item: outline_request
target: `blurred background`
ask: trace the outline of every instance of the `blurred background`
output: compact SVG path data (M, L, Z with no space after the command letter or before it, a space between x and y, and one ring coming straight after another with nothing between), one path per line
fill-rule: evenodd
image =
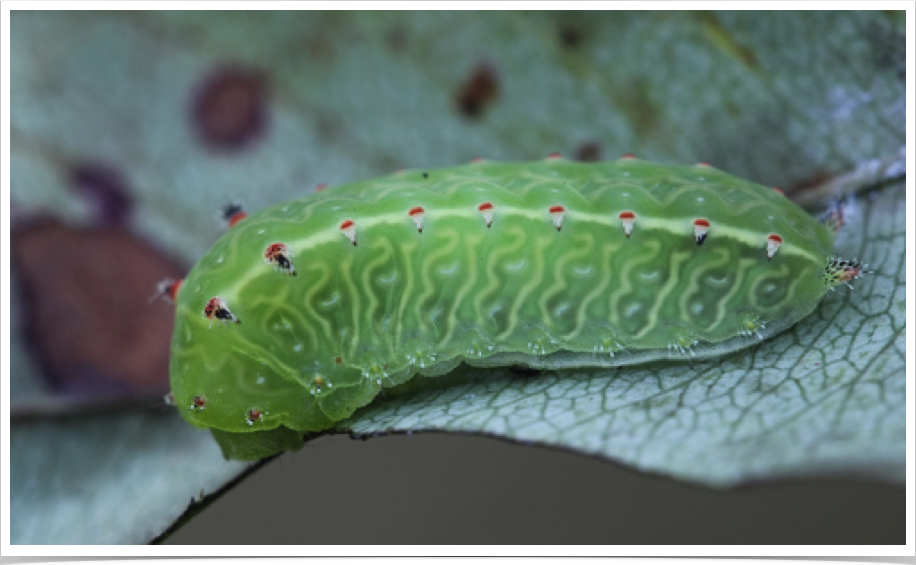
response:
M309 193L318 185L356 181L403 168L450 166L479 158L532 161L555 151L582 162L614 159L626 152L664 163L708 162L737 175L780 188L801 203L817 204L832 180L864 168L879 176L899 163L905 143L905 14L898 12L713 13L543 12L14 12L11 16L11 324L10 353L12 543L146 543L161 533L194 500L214 493L247 469L244 464L224 462L209 435L186 425L160 401L167 389L172 308L154 298L158 280L181 277L222 232L221 205L235 199L254 211ZM478 437L437 434L352 441L345 436L322 437L250 474L165 541L169 543L633 543L883 544L904 542L904 488L890 484L836 478L775 481L722 492L630 470L605 460Z

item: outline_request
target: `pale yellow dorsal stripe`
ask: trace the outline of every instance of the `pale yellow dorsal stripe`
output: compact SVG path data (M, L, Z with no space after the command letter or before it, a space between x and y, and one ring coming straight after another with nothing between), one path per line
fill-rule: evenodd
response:
M694 217L670 218L665 219L639 216L637 212L634 234L642 230L659 230L692 238ZM710 231L710 237L731 239L752 247L765 248L769 233L727 225L718 220ZM297 255L313 248L336 241L351 247L349 242L338 228L334 226L299 239L285 242L292 254ZM358 241L369 230L377 226L403 224L406 228L416 233L416 227L406 212L381 214L363 218L354 218ZM625 237L621 221L616 213L598 214L567 209L564 226L579 222L603 225L620 232L620 237ZM541 220L553 230L552 218L547 209L537 210L500 205L494 212L494 223L501 222L513 217L521 217L536 221ZM463 218L482 221L481 213L473 207L425 209L427 220L437 218ZM242 288L265 272L257 269L249 269L230 285L213 293L231 302L237 298ZM778 255L799 256L816 263L826 260L810 253L786 240L779 248Z

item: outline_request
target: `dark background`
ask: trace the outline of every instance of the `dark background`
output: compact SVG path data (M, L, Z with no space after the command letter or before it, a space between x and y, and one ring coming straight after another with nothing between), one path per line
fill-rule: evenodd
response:
M434 434L408 436L390 436L361 441L342 436L322 437L306 444L302 451L278 458L221 497L207 509L164 542L176 544L728 544L905 544L905 488L845 479L789 480L720 491L637 473L606 461L557 450L522 446L491 438Z

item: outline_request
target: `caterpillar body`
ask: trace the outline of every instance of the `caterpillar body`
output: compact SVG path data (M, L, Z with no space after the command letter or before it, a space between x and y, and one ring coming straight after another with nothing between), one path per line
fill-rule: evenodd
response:
M407 170L385 177L336 187L244 217L233 211L233 227L195 266L184 281L169 288L177 306L170 370L173 400L187 422L212 430L227 457L253 459L301 446L303 434L327 429L369 402L381 391L416 376L442 375L462 362L481 367L517 365L539 368L613 367L662 359L691 359L725 355L781 332L809 314L827 291L862 274L863 265L831 256L834 232L774 190L733 176L704 164L689 166L658 165L627 156L615 162L583 164L553 156L538 163L481 162L437 170Z

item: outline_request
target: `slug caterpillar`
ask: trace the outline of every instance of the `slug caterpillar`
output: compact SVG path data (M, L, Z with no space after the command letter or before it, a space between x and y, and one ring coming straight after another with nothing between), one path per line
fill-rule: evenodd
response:
M226 210L234 227L204 256L183 281L162 287L177 304L170 371L174 403L188 422L212 430L228 458L255 459L301 446L304 433L328 429L371 401L381 390L420 376L442 375L462 362L481 367L516 365L540 368L612 367L669 358L686 359L723 356L781 332L809 314L826 292L863 274L864 265L831 256L834 233L776 191L732 176L705 164L667 167L626 156L615 162L584 164L553 157L534 163L476 162L438 170L407 170L387 177L331 188L247 217L236 206Z

